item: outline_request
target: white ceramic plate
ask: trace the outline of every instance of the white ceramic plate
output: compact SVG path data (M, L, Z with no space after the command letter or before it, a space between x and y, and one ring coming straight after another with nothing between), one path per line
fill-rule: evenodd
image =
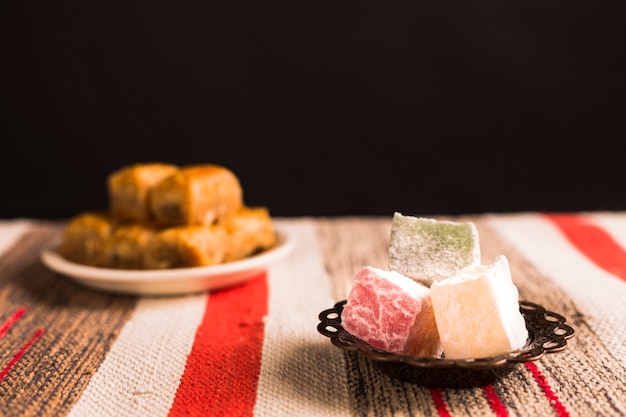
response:
M270 249L242 260L213 266L159 270L132 270L112 269L88 266L70 262L58 254L55 247L44 250L41 255L42 262L50 269L66 276L84 285L92 288L120 293L143 295L171 295L214 290L220 289L245 282L267 268L269 264L287 255L293 247L293 241L284 233L277 230L278 238L277 244Z

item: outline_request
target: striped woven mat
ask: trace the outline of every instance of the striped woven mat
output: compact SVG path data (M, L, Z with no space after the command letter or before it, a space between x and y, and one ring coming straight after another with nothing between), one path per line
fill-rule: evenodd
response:
M390 218L314 218L276 219L276 223L296 242L292 253L246 283L217 292L171 297L139 297L95 291L49 270L40 262L40 253L58 236L63 223L23 220L0 221L0 416L467 416L626 416L626 213L584 213L560 215L523 213L456 217L474 222L478 228L483 258L487 263L502 252L508 257L520 297L566 317L575 332L566 349L517 366L509 375L480 388L430 388L393 380L361 354L338 349L317 331L318 314L346 297L357 269L365 265L386 268Z

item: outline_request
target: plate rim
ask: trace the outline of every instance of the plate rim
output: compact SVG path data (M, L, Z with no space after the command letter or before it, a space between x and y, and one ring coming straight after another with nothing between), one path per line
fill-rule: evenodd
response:
M274 246L262 252L240 260L221 264L207 266L164 269L136 270L105 268L80 264L65 259L57 252L58 243L48 246L41 251L40 258L44 265L55 272L71 278L77 279L85 283L97 283L102 282L126 284L133 282L159 282L197 278L208 278L240 273L250 270L261 269L273 261L286 256L293 248L295 239L283 230L276 227L275 229L278 240Z

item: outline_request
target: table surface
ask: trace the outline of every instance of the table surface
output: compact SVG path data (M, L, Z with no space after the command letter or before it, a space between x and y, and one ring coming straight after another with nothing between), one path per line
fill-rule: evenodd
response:
M275 218L276 225L285 231L295 245L289 254L241 285L209 293L154 297L117 294L91 289L46 268L39 256L60 234L64 222L18 219L0 221L0 415L5 416L253 416L625 416L626 408L626 212L593 212L558 214L528 213L471 215L447 218L474 222L479 232L482 260L486 263L505 253L522 300L531 301L564 316L575 331L565 350L545 355L538 360L517 365L511 373L484 386L472 388L432 388L398 381L383 373L364 355L339 349L317 331L318 314L348 296L356 270L365 265L387 269L390 217Z

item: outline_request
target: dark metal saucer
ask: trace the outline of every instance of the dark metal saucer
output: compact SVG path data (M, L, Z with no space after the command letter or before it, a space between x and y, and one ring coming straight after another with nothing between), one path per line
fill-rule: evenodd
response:
M509 374L518 364L539 359L545 354L560 351L566 348L568 339L574 335L574 329L565 324L566 320L563 316L546 310L542 306L526 301L520 301L520 310L525 320L529 335L526 345L520 350L506 354L487 358L457 360L413 357L384 351L373 347L344 330L341 324L341 315L346 299L335 304L333 308L322 311L319 315L320 322L317 327L318 332L330 338L332 344L347 351L354 351L364 355L371 360L376 367L389 376L402 381L430 387L472 387L483 386Z

